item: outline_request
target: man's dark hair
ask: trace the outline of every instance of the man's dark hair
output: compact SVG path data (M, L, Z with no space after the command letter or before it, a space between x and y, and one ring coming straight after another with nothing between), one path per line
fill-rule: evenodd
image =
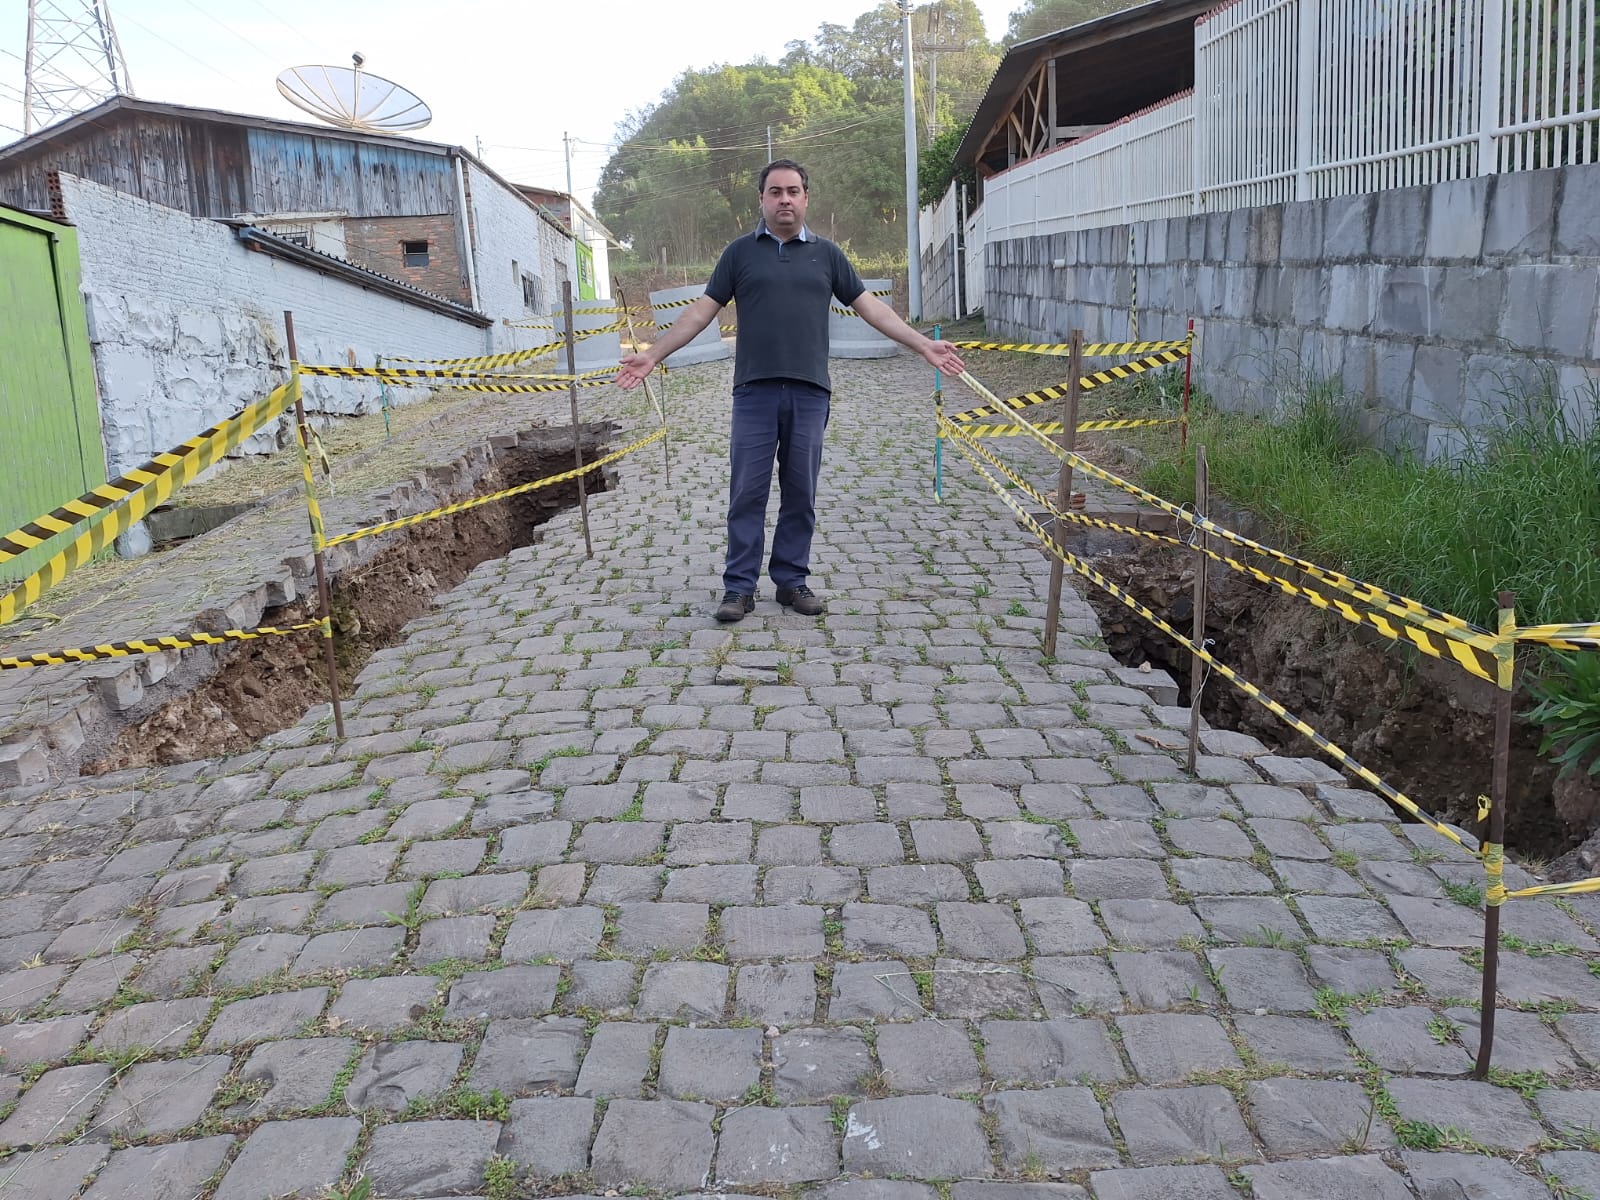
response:
M801 176L803 191L809 192L809 179L807 171L795 161L787 159L780 159L769 162L761 172L758 183L758 192L764 193L768 177L772 171L779 169L793 170Z

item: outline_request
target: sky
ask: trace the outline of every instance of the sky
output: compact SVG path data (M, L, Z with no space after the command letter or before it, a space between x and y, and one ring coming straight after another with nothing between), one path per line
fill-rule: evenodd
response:
M136 96L153 100L312 122L279 95L273 79L285 67L311 63L347 65L354 50L365 55L364 70L406 86L432 107L433 123L410 136L477 149L492 168L515 181L567 190L563 134L572 135L572 190L587 201L608 157L617 122L630 111L654 102L683 69L780 57L787 41L812 38L822 22L850 25L874 0L814 0L798 5L759 0L593 0L557 3L546 0L178 0L108 0ZM3 0L0 11L0 145L20 137L27 7L23 0ZM999 39L1018 0L977 0L991 38ZM70 12L85 0L40 0Z

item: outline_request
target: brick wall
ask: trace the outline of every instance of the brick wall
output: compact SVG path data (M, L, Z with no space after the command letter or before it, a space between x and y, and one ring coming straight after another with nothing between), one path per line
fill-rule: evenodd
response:
M1436 457L1457 446L1461 430L1488 420L1505 391L1534 386L1547 374L1576 407L1600 379L1600 165L1497 175L1420 187L995 242L986 247L985 312L990 332L1023 341L1061 341L1076 326L1093 342L1129 336L1129 306L1136 277L1141 337L1157 340L1182 336L1186 317L1197 319L1197 377L1225 408L1267 410L1287 380L1300 373L1336 378L1361 409L1362 424L1379 440Z
M461 257L454 213L423 216L348 219L345 223L345 256L349 261L447 299L470 306L472 302L466 273ZM427 242L429 262L425 268L405 266L404 242Z

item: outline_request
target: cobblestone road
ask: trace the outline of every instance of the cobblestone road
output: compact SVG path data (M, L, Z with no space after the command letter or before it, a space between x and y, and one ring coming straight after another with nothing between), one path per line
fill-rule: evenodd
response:
M540 544L484 566L365 670L342 745L317 715L245 756L5 794L0 821L0 1196L25 1200L343 1195L359 1173L383 1197L815 1191L822 1200L1528 1199L1600 1192L1600 906L1527 903L1508 908L1496 1084L1469 1082L1480 926L1466 857L1312 761L1276 757L1248 737L1208 731L1198 781L1184 777L1176 754L1187 719L1165 677L1120 668L1099 649L1089 607L1069 596L1060 660L1040 661L1045 564L960 462L947 463L947 504L927 503L926 370L906 360L839 364L814 580L831 607L819 622L762 603L741 626L717 628L727 364L680 374L673 489L653 448L623 464L618 487L591 502L596 557L585 561L575 512L553 521Z

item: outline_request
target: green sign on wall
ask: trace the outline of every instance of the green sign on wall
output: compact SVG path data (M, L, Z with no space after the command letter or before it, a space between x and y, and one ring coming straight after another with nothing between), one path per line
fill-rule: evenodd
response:
M596 299L598 295L596 284L596 276L592 249L585 242L574 240L576 256L578 289L577 293L578 299Z

